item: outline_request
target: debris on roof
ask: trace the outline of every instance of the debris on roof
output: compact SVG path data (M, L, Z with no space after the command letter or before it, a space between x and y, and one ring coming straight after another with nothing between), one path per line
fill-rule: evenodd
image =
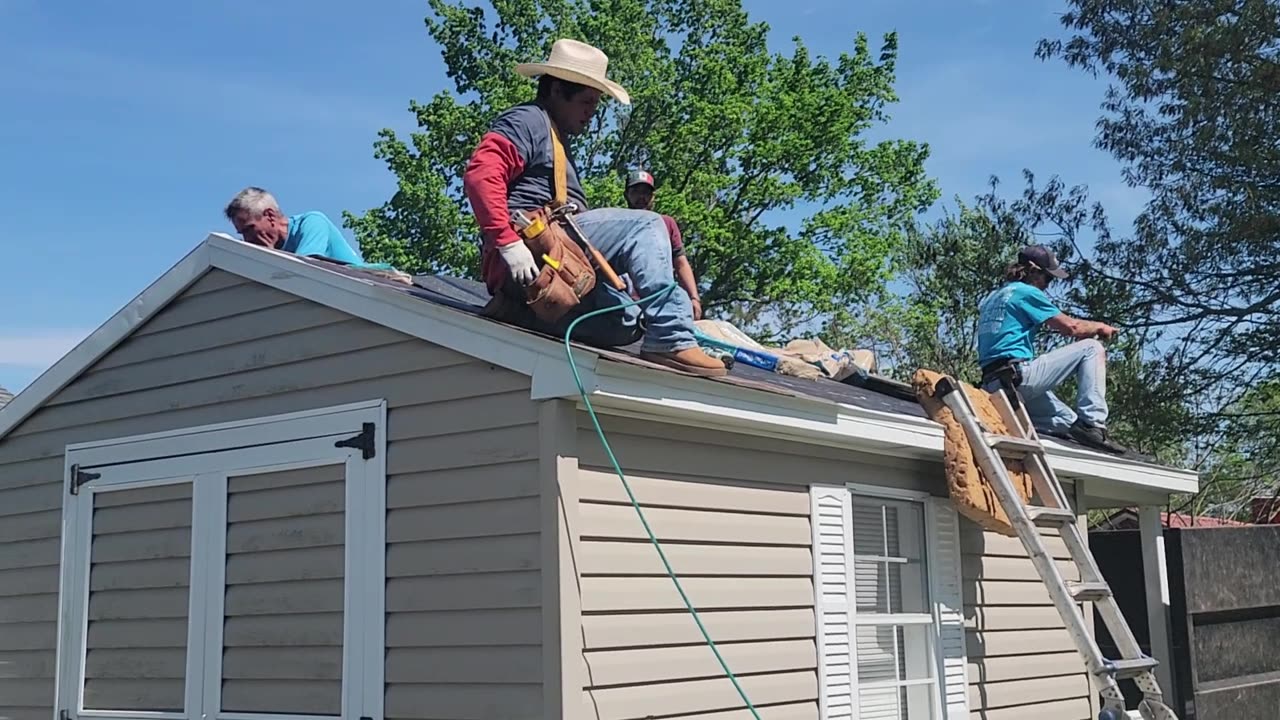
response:
M918 403L911 385L883 376L866 373L856 373L839 382L824 378L801 378L769 371L743 363L733 363L728 376L709 380L780 394L821 400L876 411L923 418L928 417ZM454 277L425 274L414 276L412 285L397 283L318 258L299 258L336 272L360 278L441 305L477 316L491 298L483 283ZM611 349L580 346L610 360L675 373L680 372L639 358L639 342L634 345ZM1121 457L1146 463L1156 463L1156 459L1131 451ZM1059 444L1086 448L1073 440L1054 436L1053 440ZM516 327L523 332L533 332Z
M859 408L924 418L925 414L916 401L909 385L878 376L869 376L865 387L852 384L857 376L851 376L848 383L822 379L806 379L779 374L736 362L727 377L707 380L726 383L790 396L805 397L854 406ZM435 303L477 316L490 298L487 290L482 283L448 276L416 275L412 286L386 281L362 272L316 258L300 258L306 261L336 272L353 276ZM674 373L678 371L642 360L639 356L639 342L633 345L612 349L588 348L601 356L614 361L643 366Z

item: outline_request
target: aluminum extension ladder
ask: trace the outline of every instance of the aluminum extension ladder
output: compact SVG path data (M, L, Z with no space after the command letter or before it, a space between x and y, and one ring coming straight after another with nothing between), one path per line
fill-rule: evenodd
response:
M992 434L983 428L968 396L951 377L944 377L936 385L935 396L948 406L966 434L975 459L990 484L1047 589L1091 675L1096 677L1104 703L1098 720L1122 720L1128 717L1118 681L1133 680L1143 695L1138 711L1143 720L1179 720L1165 702L1154 672L1159 661L1144 655L1086 544L1061 485L1048 462L1044 448L1015 390L996 390L989 395L1011 435ZM1048 552L1037 527L1053 528L1062 537L1080 573L1080 582L1066 581ZM1079 603L1094 602L1123 657L1113 660L1104 658L1089 629ZM1041 504L1024 505L1001 458L1023 460Z

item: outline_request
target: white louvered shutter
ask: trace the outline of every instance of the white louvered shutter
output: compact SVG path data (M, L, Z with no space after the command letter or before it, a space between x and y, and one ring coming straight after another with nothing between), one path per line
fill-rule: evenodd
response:
M826 720L835 720L854 717L855 679L851 653L851 638L852 584L851 497L848 488L837 486L812 486L811 491L811 518L813 534L814 569L816 595L817 637L819 665L820 717Z
M961 572L960 523L956 510L947 499L931 498L928 504L933 526L933 546L932 550L934 602L940 622L939 662L940 674L939 690L946 720L968 720L968 688Z

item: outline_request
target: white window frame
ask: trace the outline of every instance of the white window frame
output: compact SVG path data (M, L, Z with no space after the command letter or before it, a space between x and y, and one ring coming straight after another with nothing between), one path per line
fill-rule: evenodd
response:
M852 483L838 485L813 484L810 488L813 535L815 606L817 625L819 699L820 714L825 718L829 712L857 720L860 715L861 689L932 685L929 709L935 720L968 720L968 696L961 586L959 516L948 499L912 490ZM919 503L922 513L928 613L861 615L857 614L852 521L852 506L855 498L878 501ZM929 680L878 682L860 686L858 681L856 627L881 624L927 626ZM842 538L834 534L839 525Z
M848 483L851 501L860 498L901 506L910 504L919 507L921 522L922 557L925 567L924 589L930 613L861 613L857 612L856 587L852 581L849 599L851 668L854 679L854 713L856 718L859 712L858 694L864 690L929 686L931 711L935 720L942 720L945 716L942 711L941 698L942 694L938 648L940 644L941 629L936 610L936 596L933 579L935 562L934 541L931 531L928 493L899 489ZM864 684L857 682L856 631L859 626L874 626L878 625L927 627L924 663L929 667L929 677L925 679L881 681ZM852 544L851 562L860 555ZM862 555L863 558L876 559L877 556Z
M333 716L222 712L220 708L227 493L227 477L342 463L346 468L344 522L344 626L341 718L383 720L385 631L386 404L382 399L254 419L66 446L65 466L68 479L74 466L97 474L64 502L60 589L62 609L59 620L55 684L58 708L77 718L160 720L332 720ZM85 709L83 702L94 498L99 493L191 481L192 485L192 541L185 706L182 713L146 711ZM360 431L368 422L374 425L374 456L366 460L362 450L334 445Z

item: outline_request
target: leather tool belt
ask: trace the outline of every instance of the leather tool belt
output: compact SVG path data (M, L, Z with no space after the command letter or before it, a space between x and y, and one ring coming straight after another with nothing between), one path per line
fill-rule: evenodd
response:
M1009 359L1001 359L988 364L981 368L982 377L981 382L984 386L992 380L998 380L1002 386L1011 389L1016 388L1022 383L1023 379L1021 368L1022 362Z
M536 211L513 213L513 227L531 253L540 271L533 282L522 288L509 281L495 298L486 314L512 321L524 314L513 307L515 298L522 292L524 304L536 319L548 324L555 324L594 289L597 281L596 272L582 247L570 237L565 228L567 217L577 208L567 204L567 159L564 147L548 115L544 114L552 147L554 196L551 202Z
M556 323L594 289L597 280L595 271L581 247L569 237L560 220L549 208L545 207L530 215L532 223L519 233L541 269L533 282L523 288L526 303L537 319L547 323Z
M1020 399L1017 389L1023 382L1022 366L1023 362L1006 358L989 363L981 368L982 377L980 383L985 388L991 381L996 381L1007 397L1012 407L1016 410L1020 404Z

